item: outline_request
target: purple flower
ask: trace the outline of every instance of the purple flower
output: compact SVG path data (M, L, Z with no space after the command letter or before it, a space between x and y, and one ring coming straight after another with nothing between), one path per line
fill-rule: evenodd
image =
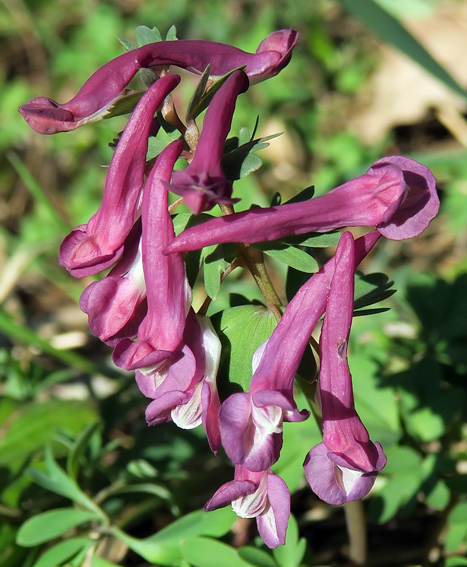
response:
M129 120L114 152L107 175L102 203L99 209L86 225L79 226L66 237L60 248L60 264L65 266L73 276L81 277L97 273L113 264L123 252L123 245L137 217L141 191L144 183L148 138L152 125L153 115L169 92L179 83L180 77L173 75L169 75L159 80L147 91L138 104Z
M191 429L202 423L206 432L211 449L216 453L220 443L219 418L220 401L217 389L217 376L221 353L221 344L208 317L195 316L202 333L202 347L204 358L204 370L202 378L195 386L188 400L184 403L173 408L171 412L171 418L178 426L184 429Z
M231 204L237 200L231 199L232 189L232 183L226 180L221 164L225 141L230 129L233 114L238 95L248 89L248 78L243 71L235 71L226 81L215 95L207 110L203 123L203 128L192 162L183 170L174 172L172 183L167 188L177 194L183 196L185 204L196 214L210 209L216 204Z
M184 429L191 429L203 423L211 449L216 453L220 443L218 416L220 404L216 382L221 350L220 342L208 319L196 316L191 309L187 317L183 339L178 349L162 365L136 369L136 381L141 392L152 400L146 410L146 419L149 425L154 425L172 420L178 426Z
M244 466L253 471L267 470L278 459L282 444L282 429L283 421L302 421L310 414L306 410L298 412L293 397L293 380L314 327L324 313L329 292L329 287L337 261L333 257L303 285L287 307L281 320L268 340L257 351L253 360L254 370L248 393L237 393L230 396L221 406L220 417L221 439L227 454L235 464ZM357 240L353 270L370 251L380 236L377 231L373 231Z
M298 32L291 29L276 31L263 40L254 54L245 52L232 46L209 41L195 40L164 41L148 44L117 57L103 66L90 77L73 99L61 105L47 97L36 97L18 109L31 128L42 134L50 134L70 130L105 117L116 102L125 95L126 87L139 69L165 65L173 65L197 73L202 73L210 63L212 76L219 77L235 69L246 65L246 72L252 84L259 82L275 75L287 65L291 57L292 50L298 40Z
M183 337L186 315L191 299L191 291L186 280L184 263L180 255L164 256L161 252L174 237L173 225L167 207L167 192L163 184L171 178L173 166L183 147L183 143L178 140L171 144L161 153L149 175L143 193L142 208L142 261L145 281L151 283L147 286L147 314L139 326L137 340L123 339L115 346L113 358L117 366L130 370L162 365L179 347Z
M257 525L260 536L269 548L275 548L279 545L285 544L286 531L290 514L290 496L287 486L283 480L269 470L260 472L252 472L242 466L235 466L235 480L223 485L206 504L204 510L211 511L230 504L237 515L243 518L256 518Z
M254 243L275 240L292 235L297 235L315 231L326 231L347 226L376 226L385 237L399 240L416 236L426 228L439 209L439 200L436 192L435 179L429 170L411 159L397 156L380 159L365 174L346 183L321 196L308 201L275 206L265 209L257 208L211 220L182 232L165 252L178 252L198 249L208 245L230 242Z
M139 324L146 313L146 286L143 269L141 249L141 224L140 219L135 224L124 244L124 251L120 260L107 276L100 280L92 283L85 289L80 298L80 308L88 315L90 330L104 342L112 346L125 337L132 338L136 336Z
M369 492L379 471L386 465L386 458L380 444L371 442L367 431L355 410L352 387L352 382L347 359L347 348L352 319L354 291L354 275L355 265L353 236L348 232L343 232L335 256L335 269L331 284L320 340L320 359L319 394L318 399L322 412L323 441L309 452L304 465L306 477L313 491L325 502L336 505L362 498Z
M147 397L152 399L146 410L146 419L149 425L155 425L162 422L170 421L172 410L189 402L193 395L196 387L203 377L206 365L206 357L203 342L203 332L194 312L190 309L186 319L182 336L176 348L158 362L150 366L142 366L136 369L136 381L141 392ZM183 424L182 419L179 424Z

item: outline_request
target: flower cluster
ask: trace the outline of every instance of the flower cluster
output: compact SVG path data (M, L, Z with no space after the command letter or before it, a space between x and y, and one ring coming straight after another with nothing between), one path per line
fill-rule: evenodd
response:
M315 327L324 315L319 342L320 372L316 398L321 413L323 440L307 454L303 468L312 490L328 504L341 504L364 497L387 461L380 443L372 442L354 407L352 384L347 355L353 308L355 270L381 236L395 241L420 235L440 208L434 178L428 169L408 157L392 156L379 159L366 173L321 196L304 202L257 208L212 219L189 228L176 237L168 206L168 192L179 195L196 216L216 205L233 205L232 182L221 167L224 148L238 97L254 83L276 75L288 62L299 35L294 30L281 30L265 38L253 55L227 45L204 41L163 41L145 45L116 58L94 73L72 100L62 105L41 96L20 107L21 114L35 131L48 134L68 131L106 116L117 102L128 94L128 84L140 68L156 69L160 75L141 96L117 144L108 172L101 206L85 225L80 225L65 238L60 249L60 263L75 277L89 276L111 268L105 277L88 285L79 302L93 333L113 349L113 362L120 368L135 372L138 387L150 401L145 414L150 426L171 420L184 429L203 424L212 450L216 453L221 443L235 466L235 479L219 488L204 508L209 511L230 503L240 517L255 518L263 540L271 549L284 542L290 510L290 496L284 481L270 470L281 452L283 423L306 420L310 412L298 409L294 399L294 378ZM270 338L254 353L249 390L220 399L216 383L222 346L208 318L194 312L184 261L184 253L210 245L231 242L245 245L313 232L322 232L352 226L372 228L356 241L350 232L342 233L335 255L303 285L290 302ZM168 144L155 160L147 161L148 139L161 129L160 111L180 81L179 75L167 72L172 65L200 74L209 66L211 83L222 76L209 102L201 131L195 143L187 143L188 129L182 125L180 138ZM188 161L186 169L173 171L180 156Z

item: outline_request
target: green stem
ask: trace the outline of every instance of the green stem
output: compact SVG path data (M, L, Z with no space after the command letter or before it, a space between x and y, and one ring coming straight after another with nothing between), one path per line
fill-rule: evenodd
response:
M262 251L248 246L242 243L236 243L237 248L245 265L250 271L264 298L268 307L273 313L279 322L281 316L280 307L282 303L272 283L266 268ZM220 205L222 211L224 215L234 214L234 208L230 205Z
M362 500L355 500L357 501L347 502L344 507L347 529L349 540L349 558L353 566L358 567L362 567L366 565L367 555L367 540L365 516L363 504Z

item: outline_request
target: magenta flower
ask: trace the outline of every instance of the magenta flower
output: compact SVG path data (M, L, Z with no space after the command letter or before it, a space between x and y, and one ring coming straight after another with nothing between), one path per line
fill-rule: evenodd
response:
M132 338L136 336L138 327L146 313L146 286L143 269L141 249L141 224L140 219L134 226L124 244L124 251L120 260L107 276L90 284L81 295L80 304L82 311L88 314L89 326L93 334L109 345L113 346L124 337Z
M135 222L138 215L138 207L145 174L148 137L151 130L154 113L167 95L179 83L180 77L170 74L156 82L141 99L130 118L114 152L107 175L102 203L99 209L86 225L79 226L66 237L61 246L59 261L77 278L97 273L113 264L123 252L123 244Z
M165 65L173 65L197 73L202 73L210 63L212 76L219 77L235 69L246 65L246 72L252 84L274 76L287 65L290 60L292 50L298 40L298 32L291 29L274 32L262 41L254 55L231 46L210 41L194 40L163 41L146 45L117 57L103 66L90 77L73 99L61 105L46 97L36 97L18 109L31 128L42 134L49 134L72 130L82 125L101 119L109 113L111 107L125 94L126 88L139 69Z
M359 226L376 227L388 238L399 240L416 236L426 228L439 209L439 201L436 191L435 179L429 170L412 159L396 156L380 159L365 174L346 183L319 197L303 202L275 206L265 209L257 208L211 220L182 232L168 248L166 252L178 252L198 249L208 245L232 242L254 243L275 240L292 235L297 235L315 231L320 232L348 226Z
M179 347L182 341L185 325L186 314L191 301L191 291L186 280L184 263L180 255L164 256L161 252L174 237L173 225L167 207L167 193L164 183L170 180L174 164L183 149L183 142L178 140L173 142L161 153L149 175L143 192L142 209L142 259L145 282L151 282L147 289L147 314L139 326L137 340L123 339L114 348L113 359L116 365L128 370L157 366L167 360Z
M227 181L221 165L225 141L230 129L233 114L238 95L248 89L248 78L243 71L235 71L226 81L215 95L207 110L203 123L203 128L192 162L183 170L174 172L172 183L168 185L168 189L184 198L184 203L196 214L210 209L216 204L231 204L237 200L231 199L232 189L232 183Z
M140 390L144 395L152 400L146 410L146 419L149 425L153 425L171 420L171 412L179 406L186 404L192 397L197 384L202 380L205 370L206 363L203 345L203 332L191 308L186 319L182 336L176 348L165 357L150 366L142 366L136 369L136 381ZM189 423L184 424L189 428Z
M269 470L260 472L252 472L242 466L235 466L235 480L223 485L206 504L204 508L208 512L230 504L237 515L243 518L256 518L257 525L260 536L269 548L275 548L279 545L285 545L286 531L290 514L290 496L287 486L283 480Z
M323 441L309 452L304 465L306 477L313 491L325 502L336 505L362 498L370 491L378 472L386 465L386 457L380 444L371 442L367 431L355 410L352 387L352 382L347 359L347 348L352 319L354 291L354 275L355 265L353 236L348 232L343 232L335 256L335 269L331 284L320 340L320 359L319 394L318 399L322 412Z
M312 332L325 310L329 291L329 287L337 261L333 257L302 286L287 307L281 320L268 340L256 351L253 363L255 367L248 393L237 393L230 396L221 406L220 417L221 440L227 454L236 465L243 465L252 471L266 470L278 459L282 444L282 431L283 421L301 421L308 417L309 411L298 412L293 397L293 380ZM373 231L357 240L352 275L355 268L370 251L380 236L377 231Z
M196 320L200 327L202 335L202 348L204 356L204 370L202 379L197 382L188 400L172 409L171 416L174 423L181 428L186 429L194 428L202 423L206 432L211 449L216 453L220 443L219 416L220 402L217 387L217 375L219 367L221 352L221 344L208 317L196 316Z
M220 443L218 416L220 404L216 383L221 351L220 342L208 319L196 316L191 309L187 316L183 340L179 348L162 364L156 366L136 369L136 381L141 392L152 400L146 410L146 419L149 425L154 425L172 420L178 426L184 429L191 429L203 423L211 449L216 453Z

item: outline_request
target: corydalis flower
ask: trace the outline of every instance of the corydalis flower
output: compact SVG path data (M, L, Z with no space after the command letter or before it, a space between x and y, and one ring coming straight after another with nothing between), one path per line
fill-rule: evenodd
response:
M308 416L308 411L298 412L293 397L293 380L312 332L315 326L325 311L329 288L337 260L332 258L302 286L287 307L281 320L266 343L262 345L255 354L254 364L256 368L251 379L249 392L232 394L222 405L220 415L221 440L227 454L235 464L241 464L253 471L265 470L277 461L282 445L282 429L283 421L301 421ZM351 269L355 268L370 251L379 238L378 231L373 231L356 241L356 252Z
M312 449L305 460L304 468L307 479L313 491L325 502L336 505L362 498L370 491L378 472L386 465L386 458L380 444L371 442L367 431L355 410L352 387L352 381L347 359L347 348L352 319L354 290L354 242L351 233L345 232L341 237L336 253L335 268L328 299L320 340L320 352L319 401L322 413L323 442Z
M141 224L140 219L135 224L124 244L124 251L120 260L107 276L100 280L91 283L83 292L80 299L80 306L83 312L88 313L89 325L92 332L104 342L112 346L125 337L132 338L136 336L138 327L146 312L146 285L144 277L141 248Z
M436 181L429 169L411 159L398 156L390 156L377 161L365 174L339 186L328 193L308 201L275 206L265 209L257 208L211 220L182 232L166 252L178 252L198 249L208 245L232 242L252 243L276 240L284 237L316 231L320 232L348 226L359 226L376 227L387 238L398 240L414 237L422 232L438 212L439 200L436 191Z
M114 152L107 175L102 203L99 209L86 225L80 225L65 238L60 248L59 262L75 277L81 277L97 273L115 263L122 253L125 240L136 221L141 192L144 182L148 137L153 125L153 115L169 92L179 84L180 76L168 75L155 83L140 100L129 120Z
M220 443L219 422L218 418L220 403L217 387L217 375L219 367L221 352L221 344L208 317L196 316L196 320L200 328L202 336L202 345L204 360L204 369L202 379L194 385L187 401L171 409L171 417L175 424L184 429L191 429L203 423L211 449L216 453Z
M231 199L232 189L232 183L226 180L221 164L225 141L230 129L233 114L238 95L247 90L249 84L247 75L242 71L235 71L225 82L214 96L207 110L203 123L203 129L197 145L193 159L186 169L174 172L172 183L167 187L174 193L183 196L185 204L196 214L210 209L216 204L230 204L236 201Z
M286 531L290 514L290 494L284 481L269 470L261 472L253 472L242 466L235 466L235 480L223 485L214 495L204 507L207 512L231 504L236 514L243 518L256 518L259 534L268 547L273 548L285 544Z
M173 142L161 153L149 175L143 193L142 208L142 258L145 282L151 282L147 287L147 314L139 326L137 340L124 339L117 344L114 350L113 358L116 365L129 370L157 365L169 358L179 348L184 332L187 309L191 299L191 292L186 280L184 263L180 255L175 255L171 258L163 255L162 250L174 237L173 225L167 207L167 192L163 184L171 178L173 167L183 148L183 143L178 140Z
M298 40L298 32L291 29L274 32L262 41L255 53L248 53L231 46L210 41L194 40L164 41L148 44L117 57L102 67L91 76L73 99L61 105L47 97L36 97L18 109L31 128L42 134L49 134L72 130L80 126L103 118L109 113L111 108L125 93L127 86L139 69L167 65L173 65L197 73L202 73L209 63L212 76L219 77L235 69L246 65L246 71L251 83L256 83L275 75L287 65L291 57L292 50Z
M207 318L197 317L191 308L186 320L182 343L163 364L137 369L135 375L138 386L143 394L152 400L146 410L146 419L149 425L154 425L172 420L182 429L191 429L203 423L211 449L216 453L220 443L218 416L220 403L216 383L221 349L219 340Z

